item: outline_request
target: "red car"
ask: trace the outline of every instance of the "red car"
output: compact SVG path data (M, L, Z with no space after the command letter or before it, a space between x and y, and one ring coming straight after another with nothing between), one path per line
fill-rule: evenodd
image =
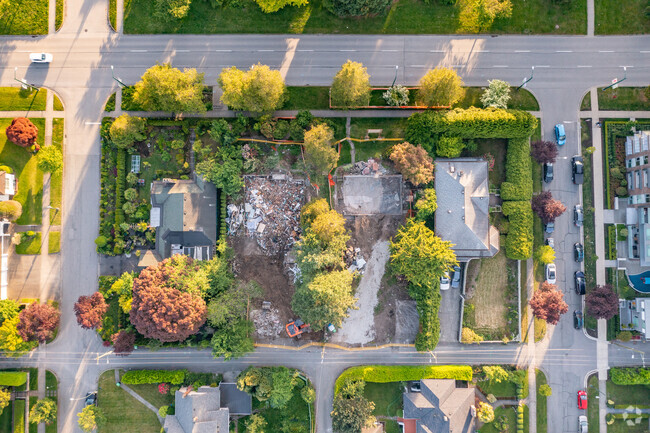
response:
M585 391L581 390L577 393L578 408L583 410L587 410L588 400L587 394Z

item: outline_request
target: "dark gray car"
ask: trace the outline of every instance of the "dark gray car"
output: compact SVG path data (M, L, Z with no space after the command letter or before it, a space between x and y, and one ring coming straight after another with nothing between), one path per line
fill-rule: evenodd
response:
M452 289L461 287L460 286L461 276L461 268L458 266L454 266L453 270L453 274L451 283L451 287Z

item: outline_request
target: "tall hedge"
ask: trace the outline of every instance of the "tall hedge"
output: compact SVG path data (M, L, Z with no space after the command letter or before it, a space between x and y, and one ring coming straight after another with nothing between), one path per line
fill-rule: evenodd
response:
M0 386L20 386L26 383L27 379L27 372L0 372Z
M507 257L515 260L524 260L532 257L533 243L533 216L530 201L505 201L502 206L503 215L508 217L509 223L508 233L506 239L506 253Z
M126 372L122 377L121 381L126 384L153 384L167 382L175 385L179 385L183 383L187 370L132 370Z
M506 160L506 181L501 184L501 198L504 200L531 200L533 192L532 177L532 171L530 159L530 148L529 137L523 138L514 138L509 140L507 149Z
M467 109L456 109L449 111L427 111L411 115L407 123L406 140L412 144L422 144L425 148L432 149L441 135L468 139L483 138L519 138L530 137L537 125L537 119L526 111L491 108L484 108L471 107Z
M472 368L467 365L443 365L393 366L372 365L364 366L352 367L344 371L337 379L335 385L335 393L338 393L342 385L346 379L357 380L380 383L409 381L413 380L428 379L450 379L472 381Z
M616 367L609 370L611 381L618 385L650 385L650 368L616 368Z
M409 288L409 295L416 301L419 318L419 331L416 337L415 344L415 348L419 351L427 351L434 350L438 343L440 332L439 310L441 299L439 287L439 279L436 279L432 288L410 283Z

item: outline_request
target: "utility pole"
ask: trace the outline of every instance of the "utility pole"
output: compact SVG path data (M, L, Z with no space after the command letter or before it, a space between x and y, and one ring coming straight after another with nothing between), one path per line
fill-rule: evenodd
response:
M516 90L518 90L526 86L526 84L532 80L533 79L534 71L534 66L532 66L531 69L531 76L528 78L524 78L523 82L522 83Z

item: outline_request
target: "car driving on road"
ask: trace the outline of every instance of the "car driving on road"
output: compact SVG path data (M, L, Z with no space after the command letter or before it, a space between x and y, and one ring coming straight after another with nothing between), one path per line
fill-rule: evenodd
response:
M583 184L584 170L583 158L579 155L572 156L572 179L574 184L579 185Z
M52 54L46 53L31 53L30 55L30 59L32 63L51 63L53 59L53 58Z
M556 284L556 265L553 263L551 263L546 265L545 274L546 278L546 282L550 283L551 284Z
M560 146L565 145L566 141L565 129L563 124L557 124L554 129L555 133L556 139L557 144Z
M585 274L581 271L575 271L574 276L575 290L578 295L584 295L586 291L586 287Z

